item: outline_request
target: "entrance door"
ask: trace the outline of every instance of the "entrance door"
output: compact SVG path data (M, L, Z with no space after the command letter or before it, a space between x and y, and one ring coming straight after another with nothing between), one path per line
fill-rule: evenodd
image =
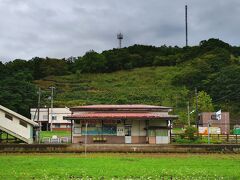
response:
M125 126L125 143L127 144L131 144L132 143L131 132L131 126Z
M168 144L169 142L168 130L166 129L157 129L156 132L156 144Z

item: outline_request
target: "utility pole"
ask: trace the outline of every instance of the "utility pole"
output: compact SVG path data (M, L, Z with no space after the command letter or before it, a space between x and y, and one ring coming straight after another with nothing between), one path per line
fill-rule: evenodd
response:
M50 86L52 87L48 87L51 89L51 120L50 129L52 132L52 128L53 114L53 96L55 87L54 86Z
M41 131L41 125L39 120L40 116L40 111L41 97L41 89L39 86L38 93L38 113L37 120L39 127L39 131Z
M198 124L199 126L198 121L198 92L196 87L195 89L196 103L196 126L198 131Z
M189 100L187 104L188 117L188 126L190 126L190 113L189 110L190 112L189 108L190 110L189 104Z
M35 112L35 114L33 120L34 122L36 113L37 111L37 118L38 128L40 129L36 130L36 140L35 141L39 143L40 143L41 139L40 141L40 137L41 125L39 118L40 120L40 112L41 98L41 90L39 86L38 90L37 95L38 93L38 103L37 108Z
M186 36L186 48L188 45L188 7L189 6L185 5L185 28L186 32L185 30Z

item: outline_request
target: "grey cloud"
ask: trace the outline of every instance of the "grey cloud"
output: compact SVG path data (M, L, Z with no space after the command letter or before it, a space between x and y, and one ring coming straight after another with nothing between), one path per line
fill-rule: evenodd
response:
M124 35L123 46L129 46L135 44L146 44L159 46L164 44L184 46L184 7L187 2L189 9L189 39L190 45L197 45L199 41L213 37L221 39L234 45L239 45L240 28L238 15L240 10L240 4L239 0L184 0L173 0L169 1L163 0L93 0L67 0L0 0L0 59L6 61L16 58L29 59L36 56L45 57L55 57L59 58L82 55L87 51L91 49L100 52L107 49L111 49L117 46L116 34L121 31Z

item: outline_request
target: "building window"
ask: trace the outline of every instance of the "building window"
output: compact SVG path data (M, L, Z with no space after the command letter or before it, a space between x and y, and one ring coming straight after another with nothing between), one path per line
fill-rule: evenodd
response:
M5 118L10 119L8 120L13 120L13 117L11 115L7 114L5 114Z
M66 128L70 128L72 126L68 124L67 123Z
M52 115L52 120L57 120L57 116L56 115Z
M20 120L19 123L21 125L27 128L27 123L24 121Z
M74 130L74 134L81 134L81 128L74 128L73 132Z
M115 124L103 124L102 131L103 131L102 134L107 135L116 135L117 133L117 125Z
M153 129L149 129L148 131L148 135L149 137L153 137L156 136L156 131Z
M168 136L168 130L166 129L156 129L156 136Z
M55 124L55 128L60 128L60 124Z
M87 129L87 134L90 135L97 135L101 134L101 128L100 127L96 127L96 124L88 124ZM81 131L84 136L86 133L86 125L82 125L82 130Z

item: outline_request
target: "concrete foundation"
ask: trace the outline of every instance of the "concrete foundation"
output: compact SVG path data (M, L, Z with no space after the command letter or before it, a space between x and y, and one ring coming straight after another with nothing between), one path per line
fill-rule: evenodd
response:
M225 145L152 145L146 144L117 144L88 144L87 147L87 152L110 152L137 153L143 153L147 152L154 153L240 153L240 145L233 145L229 144ZM69 145L63 144L34 144L30 145L24 144L12 144L4 145L0 144L0 153L83 153L86 147L82 144L73 144Z

